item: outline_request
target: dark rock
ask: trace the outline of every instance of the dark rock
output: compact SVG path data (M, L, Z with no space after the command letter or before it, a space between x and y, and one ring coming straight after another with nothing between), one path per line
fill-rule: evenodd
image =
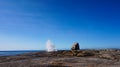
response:
M71 49L72 50L80 50L79 45L79 43L75 42L77 43L74 43Z
M79 52L80 48L79 47L79 43L76 42L76 44L75 42L71 48L71 50L73 54L73 56L77 56L77 55Z
M94 56L94 53L86 51L84 51L79 53L78 52L77 57L85 57L90 56Z

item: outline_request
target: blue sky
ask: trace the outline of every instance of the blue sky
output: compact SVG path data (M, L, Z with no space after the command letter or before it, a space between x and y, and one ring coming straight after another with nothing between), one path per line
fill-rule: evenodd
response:
M74 42L79 42L80 44L80 48L90 48L88 49L95 48L120 48L120 1L118 0L0 0L0 50L44 50L46 45L45 45L47 40L49 39L53 42L57 49L70 49L70 48Z

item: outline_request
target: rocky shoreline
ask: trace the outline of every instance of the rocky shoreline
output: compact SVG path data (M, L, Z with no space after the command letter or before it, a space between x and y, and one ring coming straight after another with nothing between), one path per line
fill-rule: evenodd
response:
M0 67L120 67L120 50L114 49L103 49L101 50L79 50L76 56L74 56L71 50L61 50L53 52L44 52L46 51L38 52L34 52L28 53L12 56L1 56L0 59Z

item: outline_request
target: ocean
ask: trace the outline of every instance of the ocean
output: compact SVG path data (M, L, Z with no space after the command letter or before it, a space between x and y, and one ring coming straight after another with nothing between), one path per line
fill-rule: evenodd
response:
M22 50L18 51L0 51L0 56L9 56L21 54L33 52L40 52L42 50Z

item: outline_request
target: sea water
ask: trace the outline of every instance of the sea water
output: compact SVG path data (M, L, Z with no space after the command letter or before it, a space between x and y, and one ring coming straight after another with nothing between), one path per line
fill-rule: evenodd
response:
M41 50L21 50L17 51L0 51L0 56L9 56L21 54L33 52L39 52Z

